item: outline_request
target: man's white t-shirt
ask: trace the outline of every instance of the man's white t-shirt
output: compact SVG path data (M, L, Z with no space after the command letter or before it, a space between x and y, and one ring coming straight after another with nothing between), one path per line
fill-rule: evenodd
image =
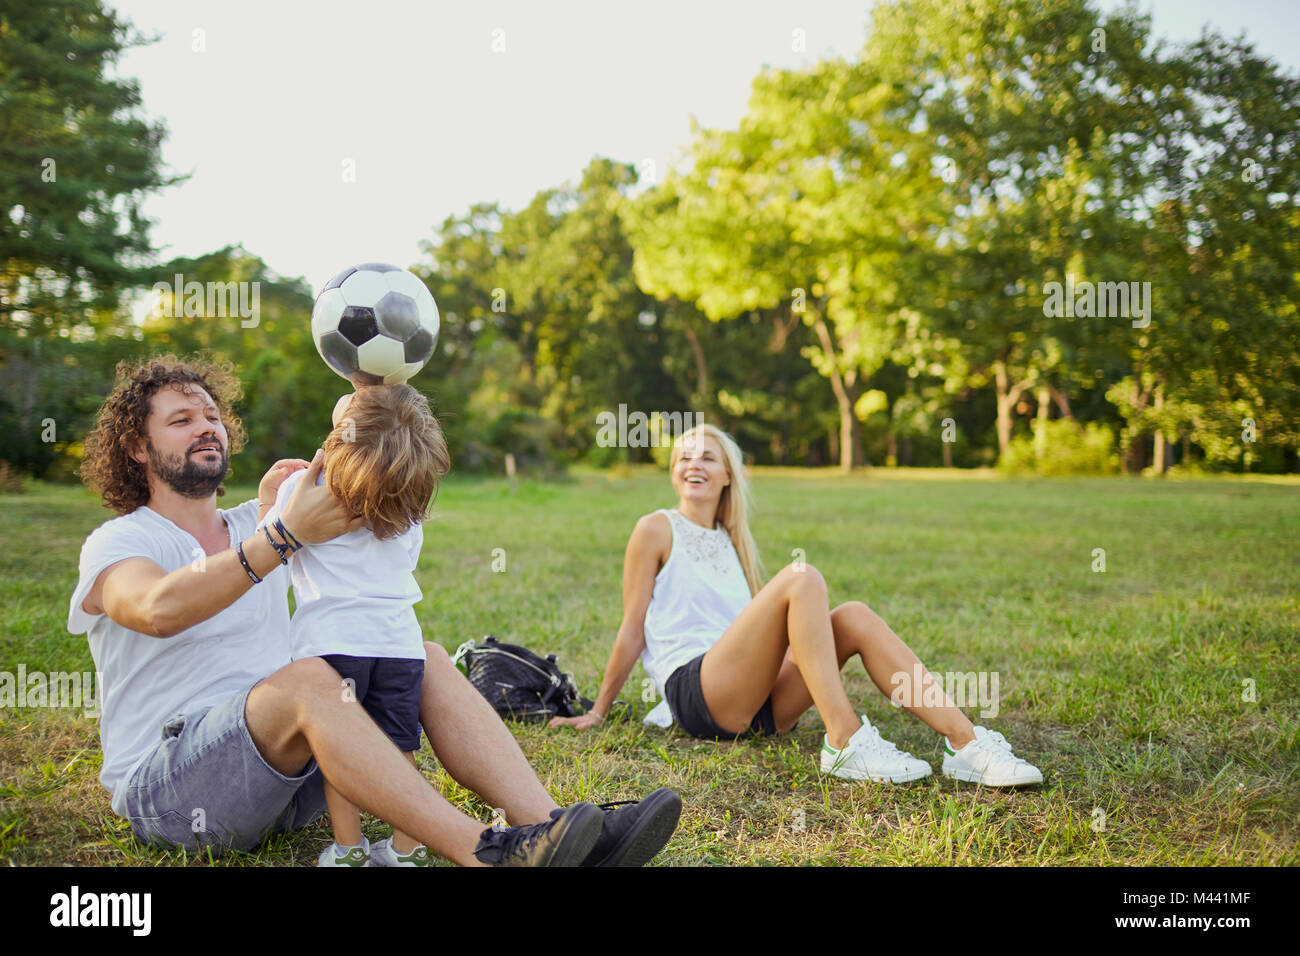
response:
M321 543L308 545L291 557L289 566L297 606L290 623L290 646L293 659L331 654L383 658L424 659L423 634L413 609L423 596L413 576L423 544L423 528L418 522L404 533L382 541L363 527ZM281 484L276 502L261 524L275 521L304 473L299 470Z
M197 539L145 505L131 513L105 522L88 536L81 549L78 583L71 600L67 629L74 634L86 633L96 668L102 676L100 735L103 757L100 781L111 792L113 811L125 816L125 783L141 760L162 740L161 726L174 715L193 713L237 694L289 663L287 578L278 567L228 608L172 637L159 638L126 629L104 614L90 615L81 604L104 569L125 559L143 557L152 560L169 573L191 565L195 589L204 587L204 552ZM253 500L220 512L228 527L231 547L254 534L259 502Z

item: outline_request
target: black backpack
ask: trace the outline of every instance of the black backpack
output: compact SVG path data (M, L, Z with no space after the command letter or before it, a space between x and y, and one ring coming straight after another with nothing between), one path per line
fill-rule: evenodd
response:
M471 683L487 700L502 718L529 721L546 721L556 716L575 717L593 706L593 702L579 694L572 675L561 671L553 654L541 657L524 647L502 642L496 636L487 635L481 643L467 641L458 648L451 661L462 669Z

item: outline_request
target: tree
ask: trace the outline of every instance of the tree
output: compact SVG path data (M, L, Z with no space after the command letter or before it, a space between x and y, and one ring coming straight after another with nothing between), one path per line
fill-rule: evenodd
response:
M749 109L736 131L696 130L688 166L671 171L664 183L643 197L632 225L638 282L659 297L675 296L693 302L712 320L732 319L755 309L780 310L799 317L816 336L802 352L829 382L838 408L839 462L845 471L865 463L856 406L867 379L887 361L899 343L909 309L923 281L922 254L942 219L936 178L916 162L917 133L892 122L882 108L888 94L869 69L834 59L805 72L766 70L755 79Z
M1281 73L1275 63L1257 55L1250 45L1208 34L1163 64L1170 79L1157 102L1165 121L1157 147L1172 160L1159 165L1144 252L1161 266L1159 322L1129 346L1131 373L1110 392L1126 420L1125 437L1131 469L1142 466L1143 436L1153 435L1152 468L1159 474L1169 465L1168 441L1182 436L1186 450L1194 441L1214 463L1258 461L1257 441L1294 450L1300 443L1300 328L1296 268L1300 247L1300 80Z
M96 0L55 0L39 4L4 2L0 10L0 325L36 334L104 321L116 304L119 291L139 279L138 267L151 249L141 206L148 193L178 181L163 174L159 150L166 128L139 116L140 93L136 82L107 75L124 50L143 42L119 16Z
M1009 447L1017 408L1027 394L1035 394L1042 419L1053 397L1069 417L1068 394L1089 362L1105 355L1125 333L1123 318L1050 314L1043 307L1047 283L1115 277L1146 279L1147 264L1134 254L1143 231L1133 225L1129 204L1148 189L1144 116L1135 87L1146 77L1148 22L1126 10L1104 19L1083 0L956 0L899 0L877 6L863 59L876 65L897 95L894 107L903 123L926 130L934 162L942 166L952 194L954 215L941 244L940 290L929 302L927 317L937 335L959 337L976 380L993 383L997 401L997 431L1000 453Z

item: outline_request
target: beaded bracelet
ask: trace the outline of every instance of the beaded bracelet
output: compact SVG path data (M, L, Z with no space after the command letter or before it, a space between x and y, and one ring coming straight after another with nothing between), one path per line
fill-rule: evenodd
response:
M242 542L236 544L236 549L237 555L243 567L253 584L260 583L263 579L255 574L242 551Z

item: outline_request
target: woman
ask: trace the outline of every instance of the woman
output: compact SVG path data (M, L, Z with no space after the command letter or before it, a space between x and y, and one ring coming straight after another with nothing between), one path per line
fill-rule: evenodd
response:
M555 718L550 725L585 729L601 722L639 657L678 724L694 736L727 740L750 731L763 735L788 732L810 706L815 706L826 727L821 754L821 771L848 779L903 783L930 775L930 765L884 740L864 715L859 721L839 673L850 657L858 656L877 687L887 695L921 672L924 686L901 696L905 708L946 738L943 773L956 779L995 787L1042 783L1040 771L1014 755L1002 735L974 726L924 671L915 655L876 613L857 601L829 609L826 583L814 566L792 563L763 587L757 553L748 525L749 495L740 450L729 436L707 423L681 434L672 448L670 472L679 500L676 511L662 510L640 518L629 540L623 569L624 615L594 708L577 718Z

